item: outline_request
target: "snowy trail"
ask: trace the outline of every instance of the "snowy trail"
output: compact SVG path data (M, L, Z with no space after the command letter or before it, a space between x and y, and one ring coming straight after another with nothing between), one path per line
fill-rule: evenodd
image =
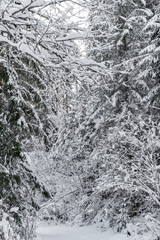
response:
M78 227L72 227L63 225L59 226L49 225L46 223L43 222L38 226L37 231L37 236L36 240L132 240L136 238L130 238L124 235L116 233L114 233L110 230L109 230L106 232L102 232L94 226Z

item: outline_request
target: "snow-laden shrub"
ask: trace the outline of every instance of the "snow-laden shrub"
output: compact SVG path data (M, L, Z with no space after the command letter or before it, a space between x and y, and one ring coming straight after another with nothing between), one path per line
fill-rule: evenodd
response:
M18 240L20 239L18 234L15 239L14 234L13 229L10 222L14 220L9 218L11 217L10 216L4 212L2 213L1 214L0 230L0 235L2 240L8 240L8 239L12 240L14 239Z
M27 211L29 210L24 210L24 212L21 212L18 207L13 207L9 210L8 211L4 210L5 208L4 204L3 204L1 213L0 214L0 235L2 240L29 240L33 239L35 231L35 219L34 214L29 211L33 211L34 210Z

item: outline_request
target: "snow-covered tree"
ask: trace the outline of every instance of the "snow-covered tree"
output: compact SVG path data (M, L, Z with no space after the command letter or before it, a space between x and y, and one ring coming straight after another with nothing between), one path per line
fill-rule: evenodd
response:
M67 35L70 34L72 40L72 31L77 31L76 25L66 22L65 7L63 10L59 5L65 1L14 1L4 0L0 2L0 68L0 127L1 131L0 146L0 194L2 209L1 215L2 223L1 230L2 239L32 239L33 219L41 201L50 195L34 174L30 169L32 163L28 159L28 153L34 149L34 142L45 140L44 141L48 150L55 140L55 133L57 130L57 104L64 105L64 98L61 92L58 85L60 81L60 86L69 84L70 79L68 79L69 74L72 75L71 70L72 55L77 53L77 45L67 41ZM39 197L43 194L43 197Z
M156 172L156 164L155 155L158 160L157 150L159 152L159 147L158 143L159 139L157 116L152 113L147 111L151 106L151 99L156 99L157 105L159 101L159 88L157 78L153 77L157 72L154 62L157 62L159 57L157 55L158 51L157 46L158 39L154 40L157 26L158 22L158 2L151 2L111 1L92 1L90 21L91 21L90 27L93 36L88 47L90 56L99 62L103 62L113 71L113 78L103 78L97 81L101 87L104 80L109 89L101 88L97 86L99 98L98 111L100 114L95 116L93 122L98 122L98 130L96 134L97 141L93 151L89 158L92 165L101 162L99 169L99 176L96 182L101 182L97 186L97 190L91 194L90 199L94 197L97 191L96 199L93 203L88 205L87 210L94 209L91 214L92 221L100 209L108 208L108 212L102 211L102 219L106 213L109 218L112 226L116 226L118 230L126 227L131 218L142 213L143 200L146 205L148 200L158 206L157 198L152 198L151 189L158 184L158 177L154 178L154 174ZM132 165L141 166L143 174L140 176L136 171L139 181L134 180ZM146 136L150 136L151 147L148 146ZM159 191L156 186L153 191L158 198ZM148 162L153 165L153 171L150 171ZM145 75L145 71L152 72L152 75ZM155 139L151 133L155 127ZM148 100L148 109L143 105ZM142 175L144 174L148 178L148 182ZM156 41L156 44L150 44L150 42ZM128 178L132 180L126 184ZM97 103L92 102L96 108ZM146 206L145 212L149 211ZM92 137L92 144L95 139ZM150 97L152 92L154 97ZM111 200L112 205L108 204ZM141 128L145 128L142 132ZM151 150L152 154L148 154ZM134 190L131 192L132 186ZM137 152L139 157L136 157Z

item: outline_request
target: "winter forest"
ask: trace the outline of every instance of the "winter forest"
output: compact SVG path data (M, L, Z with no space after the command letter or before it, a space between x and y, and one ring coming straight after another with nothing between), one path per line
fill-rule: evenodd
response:
M0 0L0 240L30 240L35 239L36 221L44 220L57 224L87 226L94 225L104 231L111 229L115 232L126 235L130 239L142 239L147 234L149 240L160 240L160 234L160 0Z

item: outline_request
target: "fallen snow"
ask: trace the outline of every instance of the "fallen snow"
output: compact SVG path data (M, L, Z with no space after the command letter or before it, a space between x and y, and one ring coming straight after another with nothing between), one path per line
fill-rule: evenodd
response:
M149 238L145 238L136 236L137 237L128 236L118 233L114 233L112 230L102 231L101 230L96 228L96 226L91 226L79 227L75 226L73 227L69 226L61 225L60 226L50 225L44 222L43 222L41 223L40 223L37 229L37 238L34 240L133 240L144 239L149 240Z

